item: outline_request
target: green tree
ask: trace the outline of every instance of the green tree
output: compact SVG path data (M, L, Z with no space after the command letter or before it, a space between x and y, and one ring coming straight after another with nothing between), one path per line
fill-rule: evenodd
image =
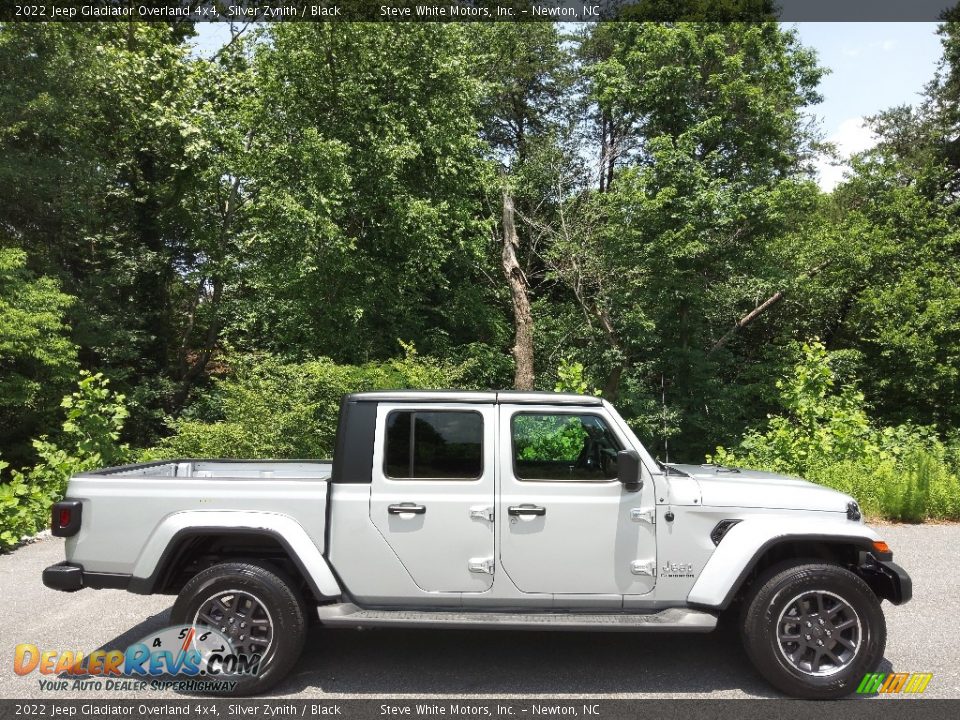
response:
M341 396L352 392L401 388L438 389L458 386L470 368L418 355L413 345L405 344L403 358L354 365L338 364L325 357L291 364L271 355L238 356L230 360L233 366L230 375L215 383L213 388L182 417L171 422L174 434L146 453L148 458L175 457L332 458Z
M763 426L749 430L735 449L718 448L709 460L726 465L736 465L797 475L853 495L869 515L916 522L929 518L960 518L960 466L955 449L944 444L930 429L912 424L884 426L868 416L862 393L853 381L840 382L835 367L847 351L829 352L818 340L800 346L800 356L791 373L777 383L781 412L768 418Z
M832 348L851 348L859 353L858 373L866 396L880 419L891 424L910 422L935 425L944 435L960 423L960 233L958 229L960 174L957 134L960 127L957 38L960 32L955 9L939 29L945 51L939 68L917 107L896 107L879 114L869 122L878 139L877 145L854 159L852 176L835 191L826 217L835 224L842 242L835 245L835 255L843 270L837 291L824 309L833 319L826 334Z
M194 242L207 218L190 212L195 198L202 196L197 127L193 120L198 106L199 66L191 61L183 40L190 27L147 23L31 26L23 24L0 24L0 66L19 68L0 79L0 192L22 200L0 207L0 226L27 254L29 268L58 279L65 291L79 299L68 314L72 338L79 346L82 365L102 368L129 391L132 415L129 433L141 441L155 431L172 391L171 357L177 342L175 300L184 270L190 269L203 249Z
M605 396L619 401L642 429L663 428L662 394L665 389L668 416L680 423L673 431L684 453L694 456L757 410L744 401L750 381L745 373L763 362L752 350L764 342L742 343L747 326L753 331L774 315L775 295L817 270L806 253L795 259L777 251L777 242L817 200L805 161L816 139L808 130L801 109L818 99L815 89L821 74L812 53L799 44L795 35L770 22L751 23L619 23L595 26L582 40L580 55L587 76L592 145L600 151L597 189L571 196L564 211L566 222L548 254L554 276L570 288L586 322L572 332L582 340L584 363L598 371Z
M476 58L475 73L483 88L479 112L481 133L490 159L496 170L484 188L490 213L490 235L497 241L500 269L509 292L513 329L514 388L528 390L535 384L538 334L535 330L538 296L544 288L545 268L537 247L549 241L557 204L582 172L573 137L573 123L569 114L574 83L572 57L557 26L541 22L484 26L472 35L472 51Z
M75 375L77 367L77 350L69 339L64 316L74 299L61 292L56 281L45 277L36 278L25 268L26 256L22 251L0 247L0 448L8 459L17 465L27 464L34 457L29 442L29 438L52 430L56 417L56 402Z
M474 342L500 342L500 313L490 311L491 293L483 275L486 234L477 190L483 169L475 110L480 87L471 76L466 28L455 25L276 24L256 50L251 68L257 91L249 107L254 128L243 190L250 197L250 231L243 244L244 274L231 297L223 338L240 349L266 348L294 358L326 353L345 363L392 355L396 336L414 338L428 351Z

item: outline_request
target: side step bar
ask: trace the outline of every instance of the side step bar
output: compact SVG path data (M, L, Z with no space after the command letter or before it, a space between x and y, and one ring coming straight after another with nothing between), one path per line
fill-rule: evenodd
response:
M350 603L319 606L318 612L321 623L328 626L349 627L403 626L471 629L478 628L522 630L640 631L645 632L708 632L715 629L718 617L708 612L683 608L671 608L651 613L612 613L546 612L536 613L465 611L461 609L447 611L435 610L425 611L364 609Z

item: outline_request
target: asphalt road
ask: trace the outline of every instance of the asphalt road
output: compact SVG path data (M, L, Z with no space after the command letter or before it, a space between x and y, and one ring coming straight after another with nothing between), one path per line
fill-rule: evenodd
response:
M695 698L778 697L751 668L734 629L724 629L708 635L686 635L416 630L354 630L317 628L310 633L304 654L291 676L273 693L279 697L314 698L490 697ZM172 597L135 595L111 590L61 593L42 587L41 569L63 559L62 541L49 537L0 557L0 698L77 698L78 693L41 691L36 673L22 677L13 673L13 653L17 643L33 643L44 649L91 651L100 648L121 648L166 625ZM960 541L960 526L887 526L880 529L895 553L895 559L914 577L914 601L900 608L884 603L888 626L888 643L881 671L933 672L925 697L960 699L960 583L957 578ZM117 698L131 694L103 691L82 696ZM148 697L183 697L154 691Z

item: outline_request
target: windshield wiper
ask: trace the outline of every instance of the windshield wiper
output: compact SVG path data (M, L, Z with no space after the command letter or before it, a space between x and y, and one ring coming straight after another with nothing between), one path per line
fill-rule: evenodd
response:
M705 467L715 468L717 473L740 473L742 469L721 465L717 465L710 463L705 463L700 466Z

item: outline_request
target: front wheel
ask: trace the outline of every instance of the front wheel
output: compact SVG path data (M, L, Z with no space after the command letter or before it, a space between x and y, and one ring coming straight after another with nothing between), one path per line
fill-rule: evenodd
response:
M171 617L174 624L214 628L229 640L234 652L239 656L260 658L256 675L232 675L229 680L236 683L231 690L216 693L237 696L258 694L272 687L286 676L298 659L304 645L307 621L303 603L292 581L272 566L253 562L231 562L215 565L197 574L185 585L173 607Z
M866 673L874 671L883 656L886 639L886 625L879 601L867 584L852 572L832 564L801 564L774 571L761 579L746 604L743 620L743 634L746 651L759 672L774 686L790 696L808 699L830 699L842 697L854 692Z

